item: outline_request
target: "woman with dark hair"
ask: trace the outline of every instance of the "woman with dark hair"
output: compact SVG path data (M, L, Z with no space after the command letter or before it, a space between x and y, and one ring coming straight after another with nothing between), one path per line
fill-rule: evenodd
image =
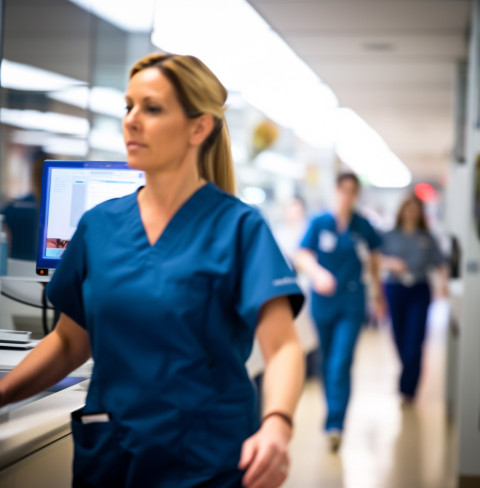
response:
M303 239L295 261L297 268L309 275L312 285L311 313L319 334L323 377L328 410L325 427L329 439L330 449L334 452L339 449L350 392L350 374L356 342L362 325L366 319L366 295L363 277L366 266L370 267L371 275L372 295L375 301L377 315L383 315L384 303L379 271L381 239L367 220L354 210L360 190L360 181L354 173L341 173L337 179L335 210L313 218Z
M384 235L382 251L382 266L386 273L385 291L390 313L394 338L402 366L399 388L404 404L411 403L415 397L421 371L422 351L425 335L428 309L431 299L431 293L428 281L428 273L433 268L440 270L443 291L447 286L447 274L446 261L428 227L422 201L415 196L410 196L401 205L397 215L395 228Z

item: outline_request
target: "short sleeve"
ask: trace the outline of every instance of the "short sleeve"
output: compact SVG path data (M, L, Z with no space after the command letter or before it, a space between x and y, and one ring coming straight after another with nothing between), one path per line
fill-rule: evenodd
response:
M376 251L380 249L382 245L382 239L378 232L375 230L368 220L363 219L363 226L362 232L363 236L367 243L370 251Z
M305 234L300 243L300 247L308 249L316 253L318 249L318 237L319 231L318 218L313 218L310 222L308 226Z
M277 244L269 227L259 213L252 209L250 213L243 218L239 230L239 274L236 305L236 310L250 329L255 330L258 322L260 310L265 303L274 298L284 296L289 297L294 317L298 314L304 302L304 297L298 285L294 269L288 265Z
M54 307L71 318L81 326L86 328L82 291L82 286L86 273L86 235L85 237L86 228L85 215L80 221L77 229L67 247L47 287L47 296Z

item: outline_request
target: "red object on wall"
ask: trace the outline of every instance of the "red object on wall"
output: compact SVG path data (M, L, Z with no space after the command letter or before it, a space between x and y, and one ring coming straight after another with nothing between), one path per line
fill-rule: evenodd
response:
M424 202L430 202L435 198L436 192L435 188L431 185L427 183L418 183L420 184L416 184L414 190L415 194L418 198Z

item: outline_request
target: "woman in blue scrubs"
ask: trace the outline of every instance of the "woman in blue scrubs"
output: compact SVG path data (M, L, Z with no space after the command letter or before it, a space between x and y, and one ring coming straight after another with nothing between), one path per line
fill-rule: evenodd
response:
M85 213L48 287L49 300L63 313L56 328L0 385L0 404L22 399L53 384L93 356L94 366L85 407L71 416L74 441L74 487L183 488L191 487L224 488L245 486L251 488L278 488L288 473L287 446L292 433L292 416L302 388L303 355L292 323L304 300L294 278L260 213L234 197L233 167L224 110L227 92L211 71L195 57L152 53L132 68L126 99L127 112L123 124L129 166L146 171L146 186L130 196L105 202ZM244 367L256 335L266 360L265 383L265 414L259 423L256 393Z
M395 228L384 236L382 250L382 267L387 271L385 287L395 343L402 365L399 387L403 405L410 405L415 397L420 377L423 347L426 331L428 310L431 300L431 293L428 274L436 268L440 273L441 295L447 295L448 277L446 261L428 227L422 202L414 195L404 201L398 212Z
M379 256L380 238L366 219L361 216L354 210L361 184L354 173L341 173L337 179L336 206L334 212L321 215L313 218L303 239L295 261L298 268L310 277L312 285L311 312L319 334L323 377L328 411L325 424L325 429L328 435L330 448L334 453L339 449L350 392L350 373L355 345L362 325L366 319L366 301L365 286L363 282L364 266L369 260L371 281L376 312L379 316L384 314L384 303L379 274Z

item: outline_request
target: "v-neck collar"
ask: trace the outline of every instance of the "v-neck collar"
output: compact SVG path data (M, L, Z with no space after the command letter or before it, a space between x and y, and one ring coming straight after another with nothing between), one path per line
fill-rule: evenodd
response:
M176 237L191 213L193 209L198 208L197 204L212 186L212 182L207 182L199 188L181 205L170 219L161 234L155 242L151 244L148 238L141 215L140 208L138 201L138 194L143 187L138 188L134 195L134 200L135 220L137 224L137 235L141 240L142 248L146 247L151 250L156 249L161 250L167 248L170 242Z
M340 228L338 224L339 224L337 216L338 215L334 212L331 213L332 219L333 217L335 231L338 236L344 236L350 232L355 216L355 212L352 212L351 216L346 226L342 228Z

